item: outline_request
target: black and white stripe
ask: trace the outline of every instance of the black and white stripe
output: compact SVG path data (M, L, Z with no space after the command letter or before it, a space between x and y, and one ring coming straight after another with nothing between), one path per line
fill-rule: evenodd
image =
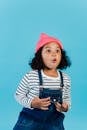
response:
M33 70L31 71L24 76L19 84L19 86L17 88L15 95L16 100L22 105L25 107L32 109L31 106L31 102L33 98L39 96L39 79L37 70ZM41 71L43 79L43 87L46 88L50 88L55 89L60 88L60 82L61 84L60 77L59 75L57 78L52 77L54 78L45 75L43 72L44 71ZM64 83L63 92L63 101L68 103L69 105L70 107L71 105L71 98L70 93L71 85L69 76L67 74L63 73L63 79Z

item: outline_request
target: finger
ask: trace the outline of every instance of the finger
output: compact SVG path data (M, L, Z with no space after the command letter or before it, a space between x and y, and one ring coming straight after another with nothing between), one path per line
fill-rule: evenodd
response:
M55 105L61 107L61 104L57 102L56 101Z
M55 109L59 112L61 112L61 110L57 108Z
M50 101L49 103L43 103L42 106L46 107L50 105L51 105Z
M41 107L42 110L48 110L48 107Z
M62 106L66 106L65 107L69 105L66 103L62 103Z
M58 112L59 111L61 110L61 104L58 103L55 105Z
M61 110L60 109L62 108L57 105L56 108L57 109Z
M50 101L50 97L46 98L42 98L41 101L46 102L46 101Z

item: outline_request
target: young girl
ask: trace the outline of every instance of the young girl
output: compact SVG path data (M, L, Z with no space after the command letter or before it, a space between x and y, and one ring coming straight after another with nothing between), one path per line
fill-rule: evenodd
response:
M65 69L71 65L70 61L68 56L67 56L62 44L59 40L44 33L43 32L40 36L40 38L36 45L35 56L32 60L31 63L29 63L32 69L29 73L25 74L25 75L21 81L16 91L15 96L16 100L23 106L23 108L19 115L18 120L16 124L13 129L14 130L64 130L63 122L65 117L64 112L66 112L69 110L71 103L70 98L71 100L70 93L70 81L69 76L65 73L60 71L61 69Z

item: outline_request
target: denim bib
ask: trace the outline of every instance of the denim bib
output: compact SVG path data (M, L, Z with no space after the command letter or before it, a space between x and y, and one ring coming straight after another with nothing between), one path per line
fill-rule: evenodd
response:
M59 71L61 80L60 87L60 89L56 88L58 89L43 88L43 81L41 71L38 71L39 79L40 82L39 83L40 87L39 92L39 97L41 98L45 98L50 97L51 101L51 105L49 107L49 111L55 111L55 104L54 106L55 102L60 102L58 103L62 104L62 89L64 85L63 84L63 78L62 73L63 72Z

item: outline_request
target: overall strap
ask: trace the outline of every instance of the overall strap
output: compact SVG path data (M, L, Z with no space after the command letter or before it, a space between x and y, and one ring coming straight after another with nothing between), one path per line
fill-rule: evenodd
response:
M41 70L38 70L39 82L40 87L42 84L43 86L42 74L41 75Z
M59 70L61 81L60 85L63 89L64 84L63 79L63 75L61 71Z
M43 81L41 72L42 71L38 70L39 81L39 85L43 85ZM60 75L61 82L60 85L62 88L64 86L63 79L63 75L61 71L59 71Z

